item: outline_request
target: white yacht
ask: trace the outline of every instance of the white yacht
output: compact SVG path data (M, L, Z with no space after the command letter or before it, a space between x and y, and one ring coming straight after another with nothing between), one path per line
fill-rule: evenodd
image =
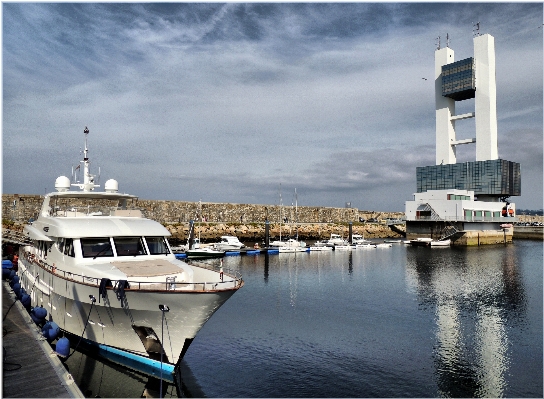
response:
M19 274L22 287L30 293L33 307L46 307L50 319L57 323L62 330L96 343L116 348L166 363L177 364L181 360L198 332L215 311L244 284L241 276L221 270L190 265L175 258L166 237L171 234L160 223L144 218L140 210L131 208L138 197L118 192L118 182L112 179L105 183L104 192L95 191L95 176L90 174L87 144L88 129L85 127L85 146L82 164L83 183L70 184L70 179L61 175L54 184L57 192L46 194L38 219L24 228L32 244L22 247L19 262ZM81 189L71 191L70 185Z
M239 240L236 236L232 236L226 235L225 236L221 236L220 241L221 242L215 243L213 245L214 249L219 250L238 250L246 246L241 242Z
M364 236L357 234L352 234L352 243L353 245L362 244L369 244L372 242L369 240L364 239Z
M331 246L343 246L348 245L348 242L342 238L339 234L331 233L330 239L326 242L326 245Z

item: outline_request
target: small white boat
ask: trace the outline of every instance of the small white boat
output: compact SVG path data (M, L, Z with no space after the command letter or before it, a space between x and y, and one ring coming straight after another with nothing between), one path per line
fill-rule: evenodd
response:
M222 258L225 254L225 250L217 250L210 247L198 247L200 248L189 249L185 251L186 256L193 259L197 258L199 259L210 258Z
M338 235L340 234L336 234L332 233L330 238L326 241L326 245L333 246L335 247L339 245L346 245L349 243L341 237L343 236Z
M176 246L171 246L171 249L173 253L182 253L186 251L187 247L186 245L180 245Z
M314 251L332 251L333 249L332 247L321 245L322 246L317 246L313 245L315 246L310 246L309 249L311 252Z
M298 241L294 239L289 239L286 241L274 241L270 243L270 247L279 247L277 248L290 247L297 248L299 247L304 248L306 247L306 243L302 241Z
M414 240L410 240L410 244L413 246L430 246L430 244L433 240L431 239L433 238L421 237Z
M297 246L299 247L293 246L284 246L278 248L279 253L291 253L302 252L306 252L306 248L305 247Z
M392 247L392 244L391 243L387 243L383 242L385 243L379 243L374 246L377 248L387 248Z
M357 244L353 246L355 250L364 249L375 249L376 247L376 245L371 243L367 243L365 244Z
M350 245L335 245L334 248L335 251L348 251L352 250L352 246Z
M446 239L446 240L431 241L430 246L433 247L446 247L451 246L451 241L450 239Z
M219 250L238 250L246 246L241 242L239 240L236 236L232 236L226 235L225 236L221 236L220 241L221 242L215 243L213 245L214 249Z
M364 239L364 236L357 234L352 234L352 244L356 245L359 244L369 244L372 242L369 240Z

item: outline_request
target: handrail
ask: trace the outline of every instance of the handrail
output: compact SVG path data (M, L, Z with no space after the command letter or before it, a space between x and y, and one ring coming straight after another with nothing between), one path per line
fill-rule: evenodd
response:
M119 281L127 281L130 287L125 290L139 290L146 291L153 290L176 291L186 291L190 286L194 287L193 291L197 291L197 286L202 286L202 291L217 291L222 289L217 287L227 285L227 289L238 288L243 284L242 274L235 270L227 269L228 270L222 275L233 278L230 280L207 282L188 282L164 281L151 281L117 280L111 280L114 288ZM27 251L24 254L24 258L28 261L33 263L53 274L59 275L60 277L77 282L81 279L81 283L100 286L101 278L95 277L91 277L58 269L55 265L51 265ZM149 286L164 286L164 288L149 288Z

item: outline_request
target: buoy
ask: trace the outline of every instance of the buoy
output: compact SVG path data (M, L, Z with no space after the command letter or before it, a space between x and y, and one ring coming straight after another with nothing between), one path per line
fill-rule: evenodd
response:
M43 323L44 322L47 315L47 311L45 308L41 307L37 307L33 308L30 314L31 317L34 322L39 325Z
M13 277L11 277L11 280L9 284L12 289L14 285L14 284L19 283L19 275L18 277L15 273Z
M29 294L25 293L21 296L21 302L23 306L29 310L31 303L31 299Z
M2 268L2 279L4 280L9 279L10 275L13 270L9 269Z
M19 283L18 282L16 283L12 286L12 288L17 297L19 296L20 291L21 287Z
M70 343L68 339L69 338L63 337L57 341L56 345L56 349L55 351L59 356L66 357L69 355L70 349Z
M50 342L51 342L57 338L59 331L59 326L54 322L50 321L46 323L42 329L42 333L46 339Z

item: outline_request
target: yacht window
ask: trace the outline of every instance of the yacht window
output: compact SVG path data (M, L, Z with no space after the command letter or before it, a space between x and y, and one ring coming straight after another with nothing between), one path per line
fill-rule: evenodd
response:
M74 253L73 240L72 238L67 238L65 243L64 250L64 254L70 256L70 257L74 257Z
M114 241L116 249L117 256L130 256L145 255L146 253L143 243L142 237L114 237Z
M150 254L154 255L163 254L169 254L170 252L166 243L164 237L145 237Z
M57 244L59 252L62 253L63 253L64 247L64 238L60 238L57 240L59 240Z
M94 257L102 257L113 256L112 246L109 238L80 238L82 252L83 258Z

